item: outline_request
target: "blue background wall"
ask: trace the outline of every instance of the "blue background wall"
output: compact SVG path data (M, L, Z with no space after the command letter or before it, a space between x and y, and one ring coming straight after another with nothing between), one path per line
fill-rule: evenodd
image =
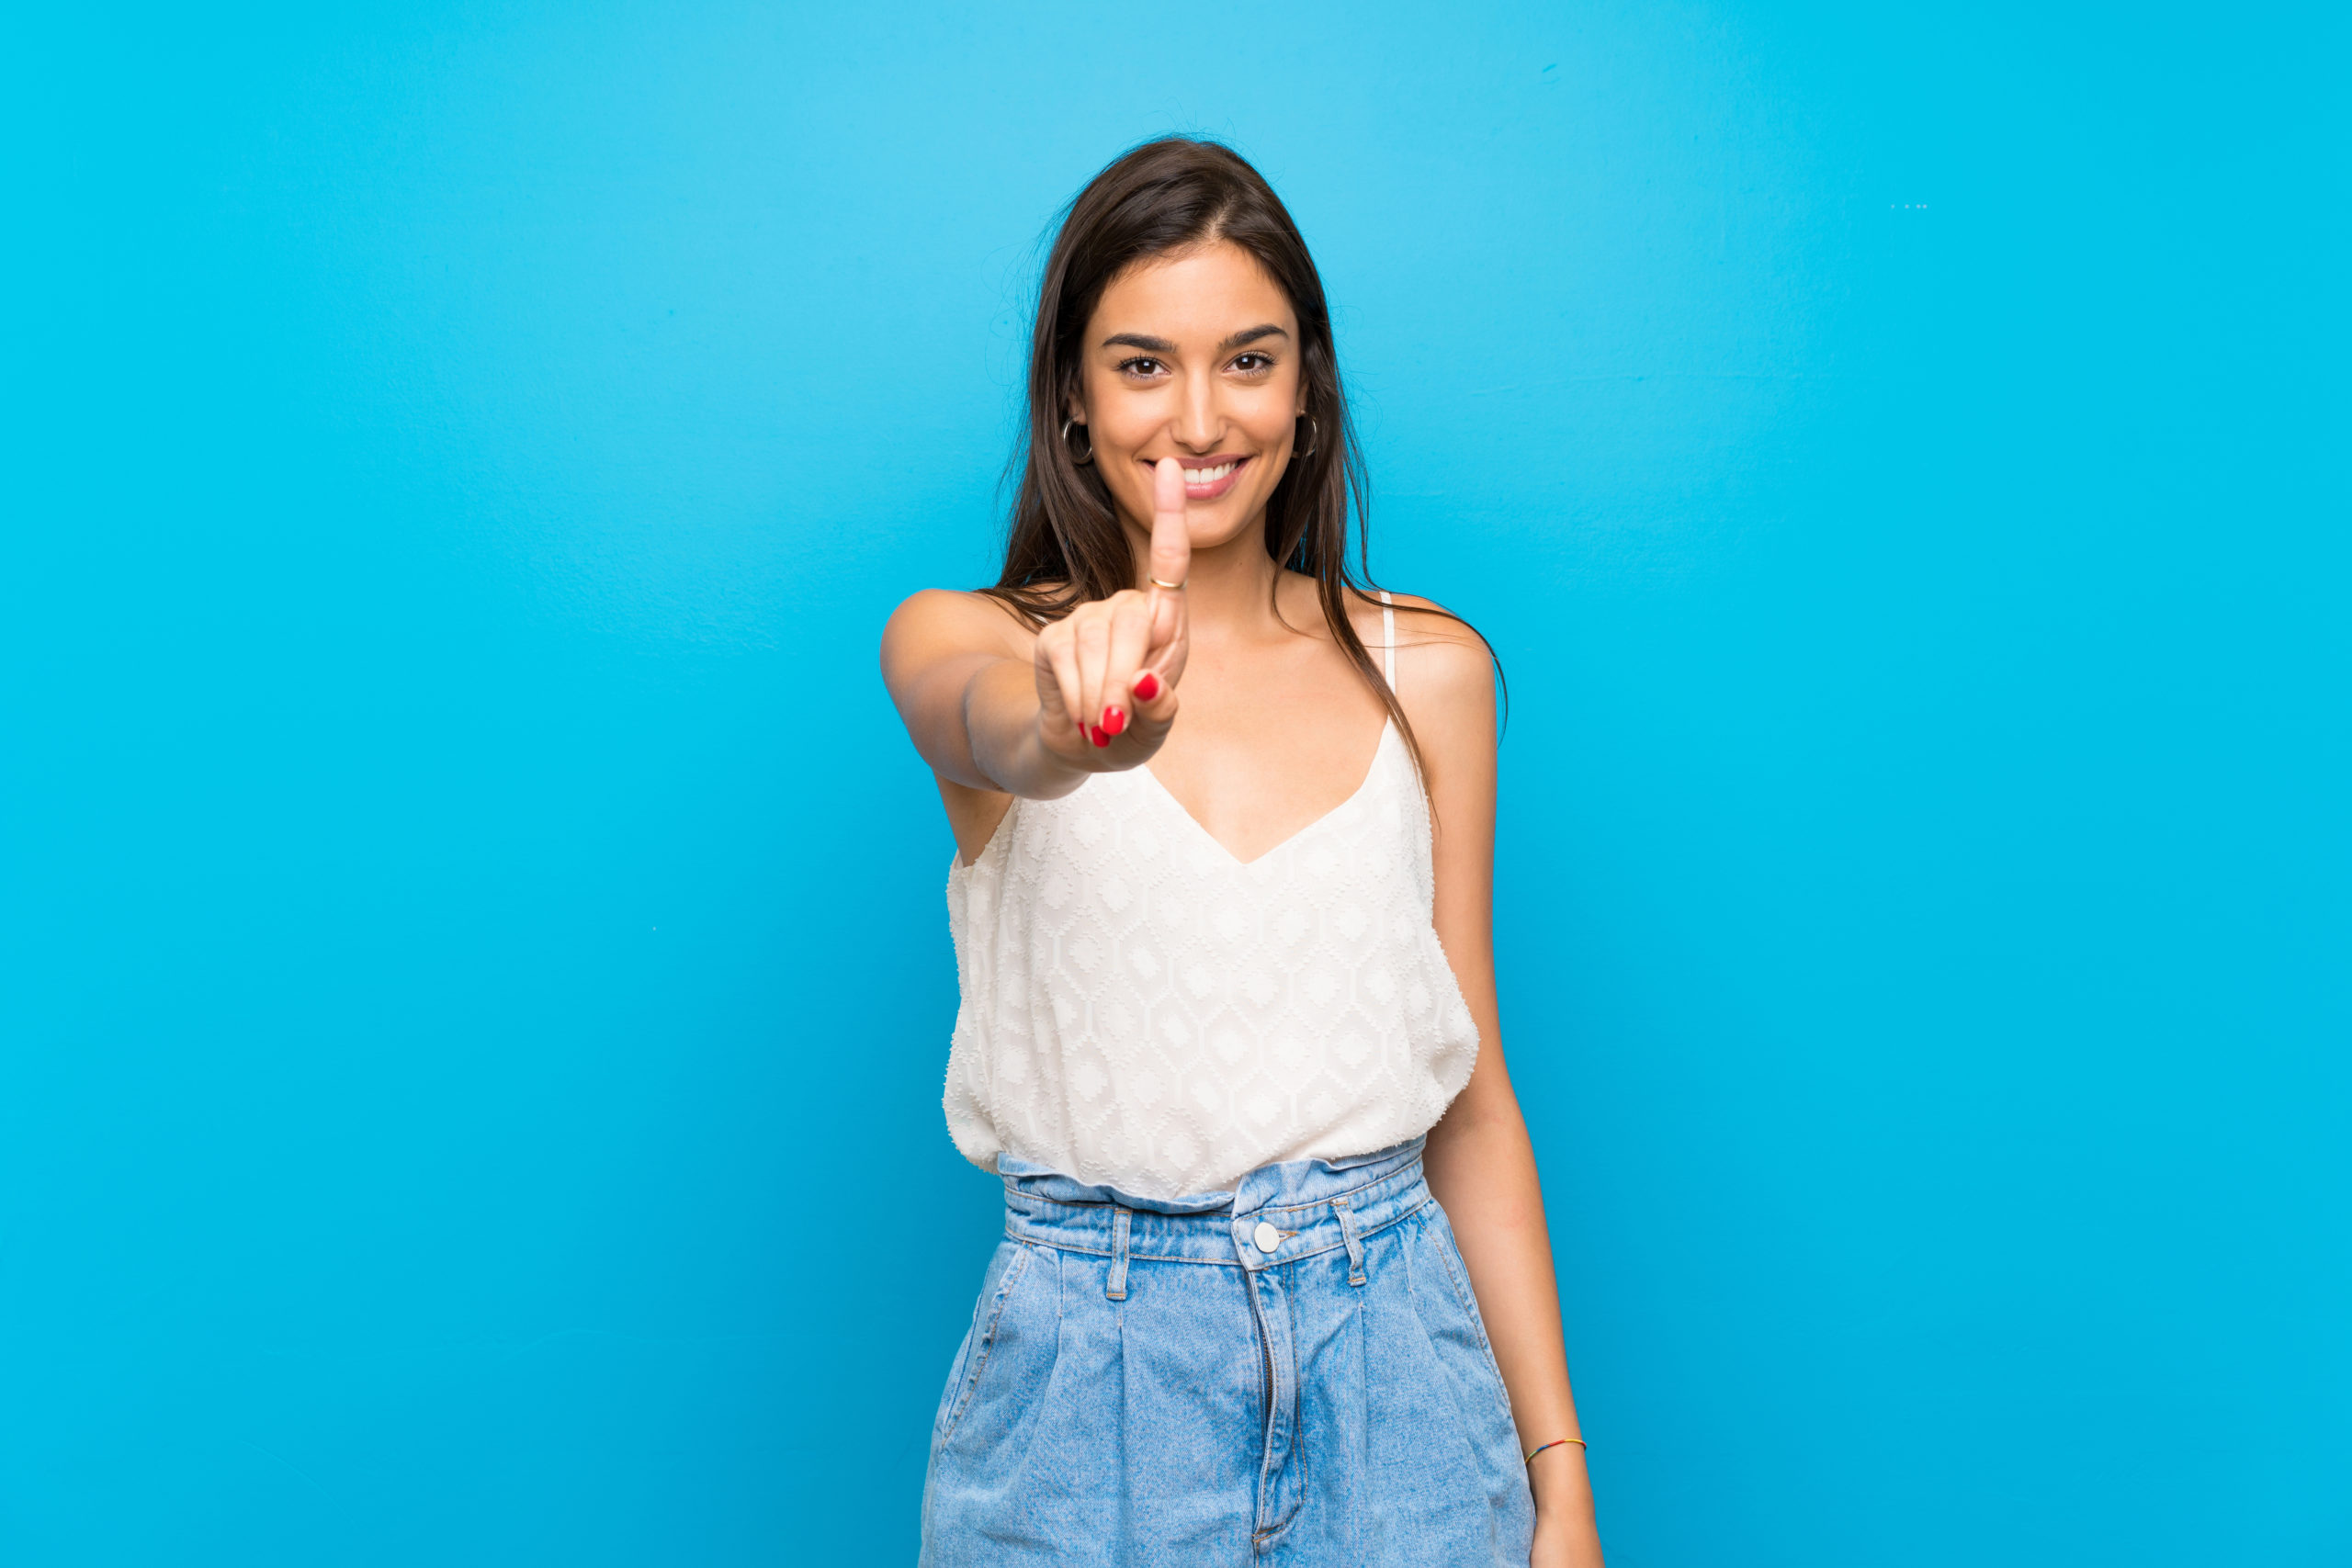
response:
M1455 604L1494 637L1512 677L1499 897L1507 1042L1542 1152L1611 1558L1625 1568L2352 1562L2352 1314L2345 453L2343 29L2321 9L1725 5L956 9L664 5L88 10L14 23L0 85L9 155L0 1045L0 1559L13 1565L906 1562L929 1418L995 1225L992 1183L954 1156L936 1106L954 992L940 895L951 844L874 674L880 620L913 587L987 577L1035 242L1055 208L1120 146L1167 128L1228 135L1285 191L1328 275L1375 468L1379 575Z

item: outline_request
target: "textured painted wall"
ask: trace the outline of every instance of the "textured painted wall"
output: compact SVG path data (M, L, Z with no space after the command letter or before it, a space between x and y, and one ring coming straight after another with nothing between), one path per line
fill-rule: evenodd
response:
M2315 8L1216 6L1189 9L513 5L19 17L0 66L10 159L0 624L0 1559L22 1567L909 1562L929 1416L995 1226L992 1183L954 1156L936 1106L954 990L940 893L951 844L873 671L880 619L911 588L987 576L1036 242L1056 206L1125 143L1170 128L1225 134L1265 166L1319 253L1374 464L1376 571L1455 605L1494 637L1511 675L1499 919L1507 1042L1543 1154L1611 1560L1630 1568L2346 1562L2352 1428L2344 452L2342 25Z

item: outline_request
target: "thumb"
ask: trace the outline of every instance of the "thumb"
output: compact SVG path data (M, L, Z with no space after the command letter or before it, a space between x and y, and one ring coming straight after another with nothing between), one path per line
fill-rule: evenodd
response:
M1168 585L1184 583L1189 570L1191 549L1185 517L1186 502L1181 464L1173 457L1164 457L1155 465L1153 520L1148 555L1148 576Z

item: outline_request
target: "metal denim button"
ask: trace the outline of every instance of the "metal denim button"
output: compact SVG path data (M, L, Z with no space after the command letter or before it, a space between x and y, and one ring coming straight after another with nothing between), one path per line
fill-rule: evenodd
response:
M1258 1248L1263 1253L1272 1254L1279 1248L1282 1235L1269 1223L1261 1221L1256 1224L1251 1238Z

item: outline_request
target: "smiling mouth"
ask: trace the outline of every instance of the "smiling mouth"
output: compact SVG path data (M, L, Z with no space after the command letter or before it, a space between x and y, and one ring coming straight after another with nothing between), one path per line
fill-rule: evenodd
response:
M1239 473L1252 458L1249 457L1222 457L1216 461L1207 463L1187 463L1182 457L1183 485L1188 501L1205 501L1217 499L1232 488ZM1147 469L1154 466L1152 461L1145 460Z

